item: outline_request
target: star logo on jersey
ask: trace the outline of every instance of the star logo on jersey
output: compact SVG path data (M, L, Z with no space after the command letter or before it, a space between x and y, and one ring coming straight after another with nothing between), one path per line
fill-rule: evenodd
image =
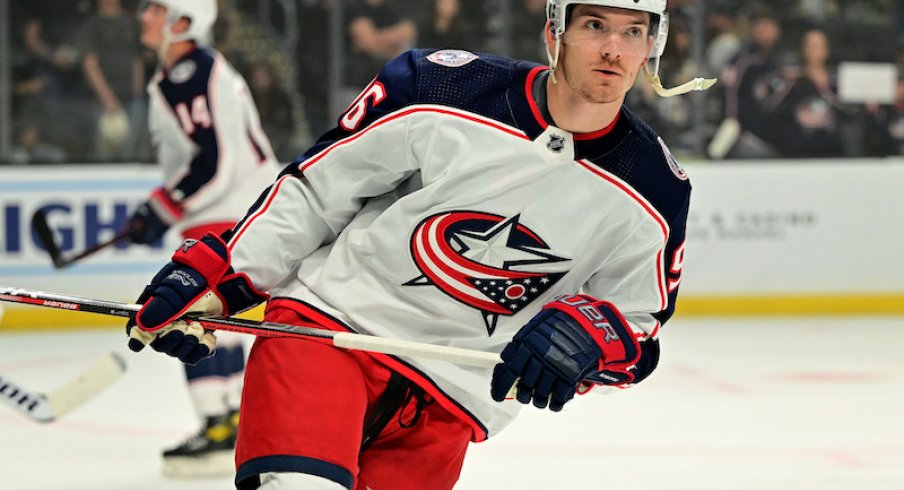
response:
M521 310L547 291L564 276L570 259L554 254L538 234L519 223L520 214L507 218L501 216L471 211L454 211L434 215L422 221L413 232L411 239L411 254L422 275L406 283L407 286L434 286L457 301L479 311L482 315L489 335L493 335L499 315L510 316Z

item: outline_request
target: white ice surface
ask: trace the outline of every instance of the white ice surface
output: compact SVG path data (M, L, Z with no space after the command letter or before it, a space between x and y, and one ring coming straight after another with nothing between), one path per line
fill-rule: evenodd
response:
M677 318L663 332L663 359L656 374L636 389L610 396L587 395L572 402L563 413L554 414L529 408L503 433L487 443L472 445L458 487L462 490L504 489L747 490L904 490L904 318L713 319L705 320ZM130 370L111 388L61 420L47 425L38 425L0 404L0 490L97 490L232 489L231 479L170 481L161 475L160 451L197 429L179 364L163 356L150 352L126 355ZM124 352L124 336L116 330L0 334L0 372L34 390L50 391L109 350Z

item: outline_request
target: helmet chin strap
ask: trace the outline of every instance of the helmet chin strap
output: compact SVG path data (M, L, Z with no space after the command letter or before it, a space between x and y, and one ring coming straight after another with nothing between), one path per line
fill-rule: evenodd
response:
M157 54L159 62L163 65L165 65L166 58L166 54L172 42L172 35L171 28L172 26L166 23L161 31L162 37L161 43L157 50Z
M660 58L656 57L654 63L654 68L651 72L646 63L643 67L643 71L647 80L655 92L662 97L670 97L685 94L694 91L703 91L708 89L716 83L717 78L706 78L698 77L678 86L667 89L663 87L662 82L658 74Z
M544 45L547 57L549 61L550 71L550 78L553 83L556 84L558 83L555 74L560 53L561 41L561 34L554 31L555 37L555 52L551 54L548 44Z

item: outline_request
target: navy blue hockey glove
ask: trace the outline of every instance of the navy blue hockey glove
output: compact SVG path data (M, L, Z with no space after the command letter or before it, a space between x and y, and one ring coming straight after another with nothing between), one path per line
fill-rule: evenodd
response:
M171 198L168 192L164 188L159 188L154 191L146 202L140 205L127 222L125 228L129 233L128 237L131 242L137 244L148 244L153 243L161 239L172 225L182 219L184 214L181 204Z
M235 273L230 265L230 256L226 244L217 236L209 234L199 240L186 240L174 254L171 261L155 276L139 297L138 302L143 305L133 320L128 322L129 348L137 353L149 344L153 349L178 358L185 363L194 364L211 354L215 347L216 339L212 332L205 330L198 322L180 319L188 313L197 313L204 315L229 315L241 312L266 300L267 295L256 290L244 274Z
M533 402L536 407L559 411L573 398L579 386L586 380L612 380L612 384L629 383L633 378L632 368L638 361L641 351L635 336L618 310L610 303L583 294L563 297L548 304L519 331L501 353L502 362L494 368L491 384L491 395L495 401L503 401L513 385L517 382L516 400L524 404Z

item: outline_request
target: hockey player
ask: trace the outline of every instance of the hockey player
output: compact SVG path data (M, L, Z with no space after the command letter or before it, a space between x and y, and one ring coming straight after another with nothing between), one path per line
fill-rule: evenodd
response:
M140 206L127 223L132 243L145 244L159 240L171 226L177 225L185 239L199 239L207 233L219 234L232 228L247 211L249 202L271 183L278 172L278 165L261 125L246 83L219 53L208 46L217 12L216 0L155 0L144 5L140 13L142 44L158 52L161 68L149 85L150 103L149 127L165 179L164 186L152 192L146 203ZM191 400L204 423L200 431L175 448L164 452L164 473L171 476L210 476L234 471L234 446L245 358L240 335L223 336L217 355L185 368Z
M499 352L503 360L493 369L465 367L444 362L343 350L312 341L282 338L257 338L248 361L237 450L237 488L447 490L457 481L469 442L493 436L509 424L524 403L559 412L579 390L629 388L648 377L659 361L659 329L673 313L683 266L685 227L691 189L687 176L656 133L623 105L624 96L651 58L656 62L666 42L666 0L549 0L545 35L551 66L456 50L415 50L390 61L318 143L291 164L230 233L185 243L139 297L145 304L128 330L133 351L148 345L191 363L208 354L215 340L196 323L178 319L187 311L229 315L268 300L266 320ZM706 86L699 80L670 91L660 87L655 69L647 74L664 96ZM516 400L504 400L512 386L517 388Z

